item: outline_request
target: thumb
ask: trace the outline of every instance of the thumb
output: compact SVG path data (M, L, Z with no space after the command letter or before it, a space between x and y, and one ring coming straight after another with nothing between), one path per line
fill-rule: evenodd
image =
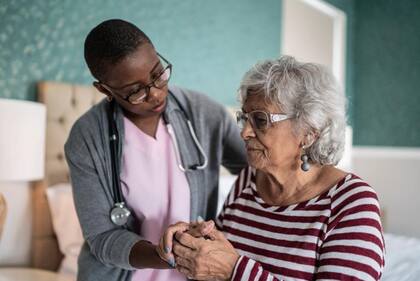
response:
M217 230L216 228L213 228L206 236L210 238L210 240L214 241L218 240L216 241L226 240L226 239L222 232Z
M215 229L215 224L213 220L208 221L204 222L199 226L199 230L202 236L206 236L207 235Z

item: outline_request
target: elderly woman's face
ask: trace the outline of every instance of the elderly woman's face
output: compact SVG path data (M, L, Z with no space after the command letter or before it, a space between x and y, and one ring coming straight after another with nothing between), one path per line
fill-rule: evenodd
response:
M281 169L297 169L299 166L300 148L302 137L294 134L292 124L292 119L288 119L280 122L272 123L270 127L264 130L260 130L251 125L251 122L248 121L240 134L246 143L248 158L250 165L260 170ZM284 114L277 105L267 103L263 95L257 94L252 94L247 97L242 109L244 113L249 113L256 110L274 114Z

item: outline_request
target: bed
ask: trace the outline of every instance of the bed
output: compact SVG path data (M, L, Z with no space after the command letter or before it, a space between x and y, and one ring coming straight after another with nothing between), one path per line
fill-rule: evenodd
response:
M420 280L420 240L415 238L386 233L385 236L386 253L385 268L383 276L381 280L384 281L413 281Z
M92 87L64 83L43 81L38 84L38 99L46 105L47 109L46 164L46 174L44 180L35 183L33 190L33 200L34 204L33 217L32 258L32 267L57 271L64 256L59 247L58 238L53 226L53 218L47 198L47 189L54 188L58 189L63 188L63 184L68 184L68 169L64 157L63 145L75 120L92 106L104 97ZM385 269L382 280L389 281L420 281L420 240L391 234L385 234L387 252ZM234 177L226 174L220 178L221 189L219 201L222 202L229 189Z
M42 81L37 84L38 100L46 105L47 111L46 154L45 178L41 181L34 183L33 190L33 221L32 244L32 255L31 259L32 267L56 271L59 267L60 263L63 258L63 253L59 250L59 246L56 234L53 229L52 218L49 205L47 199L47 187L56 186L60 183L69 183L69 178L68 169L64 155L64 145L72 125L78 117L88 110L91 106L100 101L104 97L94 87L55 82Z

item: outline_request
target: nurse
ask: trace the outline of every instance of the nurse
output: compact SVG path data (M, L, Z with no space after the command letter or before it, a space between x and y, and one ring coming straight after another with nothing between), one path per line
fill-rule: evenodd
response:
M166 262L159 258L155 250L161 236L168 226L178 221L195 221L199 217L210 219L216 215L219 169L221 164L233 173L238 173L246 164L246 153L236 125L224 108L202 94L168 85L174 67L164 55L158 53L149 38L137 26L125 21L116 19L103 22L90 31L85 41L85 60L95 80L92 84L107 97L83 115L74 125L65 146L66 158L69 165L76 208L85 240L79 258L78 280L88 281L145 280L185 280L184 276L172 269L174 261ZM125 216L118 213L111 218L111 211L127 211Z

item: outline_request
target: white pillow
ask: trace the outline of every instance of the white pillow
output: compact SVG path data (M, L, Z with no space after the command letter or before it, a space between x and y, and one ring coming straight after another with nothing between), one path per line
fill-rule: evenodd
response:
M220 175L219 180L219 187L218 200L217 211L217 215L219 214L227 197L237 178L237 175L227 174L225 173Z
M84 241L74 205L71 187L70 183L61 183L47 188L47 196L52 218L53 228L57 237L60 251L64 254L64 258L60 266L59 272L61 273L75 275L77 274L77 259Z

